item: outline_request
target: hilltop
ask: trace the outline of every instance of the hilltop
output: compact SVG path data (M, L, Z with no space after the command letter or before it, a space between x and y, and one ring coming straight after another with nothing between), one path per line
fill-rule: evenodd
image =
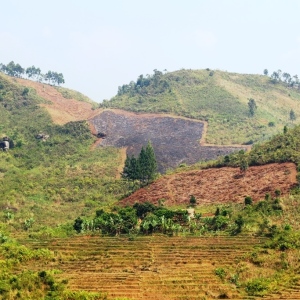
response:
M169 113L195 119L207 121L209 123L206 142L213 144L249 144L264 140L281 131L284 125L299 124L300 109L298 104L300 100L300 91L297 85L291 86L283 81L276 80L264 75L240 74L208 69L206 70L183 70L166 73L154 70L154 75L145 77L141 74L135 82L133 81L126 85L119 87L118 94L109 101L104 101L100 107L120 108L136 112L159 113ZM248 99L254 99L257 106L254 116L249 115ZM292 109L296 116L296 120L290 120L290 113Z

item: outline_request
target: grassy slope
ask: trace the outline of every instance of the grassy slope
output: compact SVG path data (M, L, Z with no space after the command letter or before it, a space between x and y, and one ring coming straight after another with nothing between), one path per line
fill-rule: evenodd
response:
M77 216L89 216L101 206L110 205L125 191L115 177L121 156L117 149L98 149L90 152L90 147L94 141L85 122L73 122L62 126L54 125L48 113L37 105L45 101L38 97L33 89L29 89L28 95L23 95L24 87L0 74L0 136L7 135L14 141L15 148L6 153L0 153L0 204L2 211L0 218L0 233L12 232L19 236L25 234L35 238L51 237L61 235L73 234L71 226ZM255 137L254 130L279 130L286 123L290 105L298 115L296 106L299 96L295 90L290 90L291 97L282 85L276 85L274 89L263 98L258 95L266 95L266 90L274 88L265 76L241 75L217 72L210 76L204 71L193 71L194 77L190 77L190 71L177 71L185 75L184 81L179 77L164 94L155 94L142 98L138 96L130 98L124 96L115 98L111 105L121 106L142 111L170 111L177 114L187 115L197 118L208 118L211 128L210 137L215 130L218 134L214 140L210 138L208 142L222 142L221 133L227 132L226 123L231 131L231 142L241 142L233 138L235 132L240 131L242 141ZM13 275L12 268L18 265L21 269L23 262L33 260L41 260L45 262L55 259L50 252L37 253L22 246L4 242L0 248L0 257L2 286L0 298L7 294L3 299L17 296L11 294L10 288L13 282L18 282L22 299L35 299L37 295L27 296L34 290L40 299L47 292L40 287L47 287L43 279L39 286L33 286L42 279L36 279L37 273ZM280 161L290 160L298 163L298 143L297 139L299 128L297 127L284 135L278 135L270 143L256 148L248 155L240 154L230 157L229 163L238 165L241 159L249 158L249 164L269 162L273 160ZM257 253L259 261L252 257L244 259L247 266L250 260L258 269L251 276L259 278L278 272L279 281L297 279L298 264L289 263L298 255L299 247L288 252L268 250ZM259 230L264 219L270 221L265 230L270 232L274 224L281 230L287 222L297 233L299 196L294 194L291 198L283 199L284 214L271 216L266 213L248 213L244 210L237 210L235 215L242 214L246 222L245 232ZM259 110L255 119L249 119L247 103L249 97L255 98L259 108L265 106L264 113ZM48 133L51 137L45 142L37 141L34 136L40 132ZM274 121L273 115L278 116L275 129L265 125L270 121ZM232 96L233 90L245 97L240 96L239 104L235 103L237 96ZM242 128L234 130L235 122L244 124ZM208 86L213 87L213 96L209 95ZM288 272L281 273L281 262ZM33 288L28 291L28 281L32 282ZM54 288L49 278L48 289ZM178 85L184 86L181 91L175 89ZM289 278L288 271L296 272ZM221 113L214 114L215 109L220 109ZM236 108L236 116L230 112ZM258 77L261 81L261 85L256 83ZM220 82L227 86L225 91ZM175 76L176 72L165 75ZM232 272L241 272L234 269L234 262ZM249 137L242 131L249 132ZM250 86L247 93L246 85ZM30 224L31 218L34 222ZM273 109L270 100L274 105Z
M219 71L212 72L205 70L182 70L158 76L156 86L153 83L137 92L130 91L116 96L109 101L101 105L105 107L115 107L140 112L168 112L194 118L208 120L209 124L207 142L219 144L236 144L262 140L282 130L283 126L290 123L289 118L289 113L292 108L299 117L300 109L298 105L300 98L299 90L287 88L283 83L273 84L268 77L259 75L251 75L231 73ZM254 98L258 107L256 114L253 118L249 117L248 98ZM269 122L275 122L275 127L268 126ZM163 88L164 84L168 87Z
M112 187L119 186L115 181L121 159L121 154L119 150L111 148L99 148L91 151L91 147L95 140L86 122L71 122L62 126L53 124L49 115L45 109L38 104L46 101L37 96L34 89L30 88L28 94L22 95L25 88L6 76L0 75L0 116L1 120L0 133L0 138L7 135L14 143L15 147L8 152L0 152L0 207L5 211L13 211L14 217L8 225L11 230L18 230L22 228L25 219L31 218L35 219L34 226L38 229L41 225L45 226L49 225L54 226L73 220L78 214L83 214L101 203L108 203L116 200L115 194L119 195L119 188L115 191ZM44 142L38 140L34 137L40 132L48 134L50 138ZM4 216L0 215L0 219L4 220Z

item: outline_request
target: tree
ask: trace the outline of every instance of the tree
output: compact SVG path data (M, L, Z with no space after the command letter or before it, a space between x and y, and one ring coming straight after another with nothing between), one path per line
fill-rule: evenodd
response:
M190 196L190 201L189 201L191 206L195 206L197 202L195 196L193 195Z
M264 75L268 76L266 75L268 75L268 70L266 69L264 69L264 73L263 71Z
M146 163L147 167L146 174L146 179L147 183L154 180L156 175L157 169L157 163L153 147L150 141L149 141L145 150L146 157L147 159Z
M253 117L257 109L257 106L255 100L252 98L250 98L248 102L249 112L251 117Z
M145 149L143 146L140 152L138 158L136 158L133 156L130 158L127 156L122 174L122 178L129 180L136 181L134 180L139 180L141 184L148 184L155 179L157 168L157 164L153 147L149 141Z
M288 73L284 72L282 76L284 79L285 83L290 83L291 79L291 75Z
M36 78L34 79L39 80L40 76L41 76L41 72L40 68L37 68L34 66L30 67L29 66L26 70L26 74L28 77L29 78Z
M279 80L279 76L278 72L274 71L271 76L272 82L275 83Z
M83 228L83 221L79 216L74 222L73 226L74 230L78 231L76 232L79 233L80 233Z
M246 196L244 200L245 205L252 205L253 201L251 197L250 196Z
M296 116L294 111L292 110L294 109L291 109L290 114L290 119L292 122L296 120Z

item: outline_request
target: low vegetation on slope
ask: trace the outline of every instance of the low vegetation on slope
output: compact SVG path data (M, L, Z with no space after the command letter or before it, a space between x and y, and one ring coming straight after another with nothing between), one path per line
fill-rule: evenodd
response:
M115 201L122 188L115 178L119 171L119 165L122 160L120 151L111 147L98 149L91 151L91 147L95 140L86 121L70 122L64 125L55 125L47 111L39 105L47 101L37 95L34 89L22 86L0 74L0 138L7 136L10 144L10 151L0 152L0 191L1 195L0 206L3 212L2 221L6 221L9 230L23 230L27 227L26 223L33 227L58 225L73 219L77 211L83 212L91 209L100 202L103 204L111 201Z
M163 74L163 73L154 69L154 75L145 77L141 75L136 81L120 87L117 95L109 101L105 101L99 106L106 107L121 108L137 112L156 112L171 113L201 120L207 120L209 124L207 142L215 144L234 144L251 143L263 140L280 131L286 125L291 125L299 122L300 111L298 103L300 99L300 92L298 88L291 87L286 83L261 75L245 75L220 71L208 70L182 70ZM257 108L252 116L249 105L250 98L254 100ZM292 109L295 118L289 117Z
M169 204L162 198L151 212L138 213L138 206L126 208L117 206L122 196L127 193L132 183L116 179L122 159L120 151L112 147L91 150L95 140L86 121L69 122L62 125L54 124L48 112L40 104L47 105L47 100L38 95L33 87L23 85L21 79L10 79L0 74L0 137L8 136L11 149L0 153L0 266L0 299L103 299L115 297L139 297L127 291L132 285L138 293L141 289L135 285L138 277L157 286L157 292L161 286L160 296L184 297L189 290L195 299L200 295L203 299L231 297L258 296L280 291L286 299L288 294L296 300L299 263L299 197L297 187L288 194L289 187L297 184L295 164L280 164L284 168L273 177L274 183L269 190L261 190L256 198L243 192L244 203L200 206L200 199L192 199L191 184L195 178L191 177L189 184L176 183L179 189L185 190L191 205L195 206L197 218L188 220L185 203L173 209L162 206ZM286 127L284 132L265 144L255 146L249 154L241 151L205 165L214 167L235 166L240 180L245 182L254 192L257 182L247 181L247 172L252 173L251 165L259 165L271 162L292 162L299 166L298 144L299 128L290 129ZM173 112L199 118L209 117L210 124L216 124L220 121L234 125L225 116L228 112L221 100L225 94L231 99L221 88L216 88L215 96L220 94L219 103L225 115L211 115L215 104L208 105L209 113L202 111L193 101L183 103L188 110ZM263 102L255 93L244 98L238 106L251 135L259 122L259 110ZM118 251L123 250L115 239L104 235L127 234L120 238L123 245L130 246L130 242L143 246L143 258L148 259L144 266L133 260L135 248L122 252L121 257L125 259L113 261L116 251L111 249L116 245ZM175 278L173 272L164 272L163 260L159 260L160 254L168 250L155 242L165 244L166 235L173 236L174 241L168 240L169 245L178 259L172 263L174 272L184 270L181 279ZM233 82L234 76L237 84L242 77L222 72L194 71L201 81L220 80ZM238 238L233 245L226 242L221 250L225 255L228 247L232 255L222 256L225 260L220 260L214 244L218 242L218 236L223 236L227 242L231 237ZM88 293L88 278L93 272L99 275L103 285L94 293ZM198 247L200 242L209 243L209 251L203 252L176 246L184 244L189 239L189 247ZM179 80L174 82L183 86L189 83L191 100L197 89L189 78L190 71L183 71L187 80L185 84ZM248 97L254 98L258 107L253 117L249 117ZM263 248L254 249L249 241L252 235L260 237L258 244L268 241ZM142 284L145 299L157 299L149 290L149 284ZM122 91L119 96L129 105L135 105L126 94L130 91ZM81 242L85 234L96 235L91 244ZM112 292L102 279L111 278L116 283ZM287 100L282 83L277 83L274 88ZM266 129L278 130L278 121L270 127L265 114ZM178 98L171 96L166 104L169 110ZM168 93L171 87L161 83L161 94ZM289 98L296 100L298 91L291 88ZM190 252L197 257L197 261L189 261L185 258ZM177 92L181 100L190 94L187 89L181 94ZM258 76L266 86L270 84L267 77ZM176 286L185 292L180 294L172 291ZM234 254L241 244L246 245L241 252ZM200 272L205 269L209 277L201 277ZM83 281L79 281L83 269L85 273ZM203 267L198 254L203 254ZM173 76L177 73L171 73L159 76ZM164 105L162 101L153 101L153 103ZM109 242L101 244L100 237ZM213 278L213 284L209 285L209 278ZM276 299L276 295L271 294L270 299ZM144 99L137 99L142 106ZM203 177L198 179L201 187ZM151 243L142 243L143 238ZM100 292L109 292L109 297ZM215 141L222 141L217 135ZM297 115L297 107L292 107ZM162 274L158 282L157 274ZM220 188L221 193L228 192ZM22 243L15 242L14 237ZM115 277L114 270L118 270Z

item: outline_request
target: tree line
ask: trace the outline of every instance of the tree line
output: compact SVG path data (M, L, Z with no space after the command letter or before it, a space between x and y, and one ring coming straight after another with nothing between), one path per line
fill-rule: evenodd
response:
M136 82L132 81L128 84L124 84L124 85L118 87L118 96L120 96L124 94L130 94L130 96L135 96L136 94L143 95L150 94L148 93L155 94L159 94L164 92L169 89L170 89L170 85L168 81L164 79L163 74L164 76L164 73L156 69L154 69L154 74L152 75L147 74L146 76L142 75L138 77Z
M50 71L44 74L42 73L40 68L33 66L27 68L23 68L20 64L16 63L15 64L13 60L6 65L1 63L0 64L0 71L6 74L7 75L14 77L21 78L25 75L30 79L40 82L45 82L49 84L58 85L63 84L65 83L63 74L58 72Z
M293 76L286 72L282 72L282 70L278 69L280 70L275 71L270 75L271 81L272 83L282 82L286 83L289 87L299 88L300 90L300 84L299 78L297 74ZM263 73L267 76L269 75L269 71L266 69L264 69Z

